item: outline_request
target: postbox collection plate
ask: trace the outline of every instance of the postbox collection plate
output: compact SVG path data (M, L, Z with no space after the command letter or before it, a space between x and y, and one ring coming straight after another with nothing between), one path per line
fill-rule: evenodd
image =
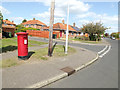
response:
M24 44L27 44L27 40L24 40Z

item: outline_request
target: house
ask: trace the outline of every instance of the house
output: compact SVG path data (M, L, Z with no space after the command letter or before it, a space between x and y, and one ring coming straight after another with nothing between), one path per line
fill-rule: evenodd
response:
M76 37L80 36L81 34L81 29L77 27L76 26L74 22L72 27L71 25L71 27L75 30L77 31L75 32L74 32Z
M34 20L36 19L34 17L33 20L30 20L26 22L25 22L21 24L25 26L24 27L28 28L29 27L36 28L37 29L41 29L39 30L43 31L43 28L48 26L42 22L38 20Z
M60 33L60 37L63 38L67 37L66 36L67 24L66 25L63 19L62 22L63 23L57 23L53 24L53 31L58 32ZM68 25L69 31L69 37L75 37L79 31L78 29L80 29L74 26ZM48 27L43 30L49 30L49 27Z
M11 36L14 37L14 35L16 28L16 24L14 24L13 20L12 22L8 20L3 20L2 29L3 38L4 37L6 37L8 33L11 33Z

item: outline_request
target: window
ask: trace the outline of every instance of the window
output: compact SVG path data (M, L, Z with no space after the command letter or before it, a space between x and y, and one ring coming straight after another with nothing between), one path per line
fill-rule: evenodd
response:
M8 25L6 23L3 25Z
M66 34L66 31L64 31L64 34Z
M13 26L12 23L11 26Z
M74 35L74 32L72 32L71 35Z
M31 27L31 24L29 24L29 27Z
M36 28L36 24L34 24L34 28Z

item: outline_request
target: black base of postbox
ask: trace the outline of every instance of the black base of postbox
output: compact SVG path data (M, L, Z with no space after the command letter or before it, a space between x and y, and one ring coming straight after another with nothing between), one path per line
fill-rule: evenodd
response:
M28 58L28 56L18 56L18 59L23 60L27 60Z

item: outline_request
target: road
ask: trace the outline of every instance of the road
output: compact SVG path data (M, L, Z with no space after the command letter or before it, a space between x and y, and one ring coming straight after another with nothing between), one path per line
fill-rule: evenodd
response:
M87 45L76 43L69 43L69 45L77 47L85 48L91 50L95 52L98 52L104 48L106 46L100 46L96 45L98 46L94 45ZM27 37L31 40L34 40L38 41L47 42L48 44L48 39L44 39L35 37ZM53 43L57 42L57 44L64 45L65 45L65 42L57 41L53 41Z
M44 87L45 88L118 88L118 42L117 40L113 40L107 39L107 40L111 45L112 48L111 49L104 57L98 59L98 61L97 61L91 65L77 72L70 76L60 80L56 82ZM104 48L104 46L96 46L84 45L74 44L70 44L72 45L86 48L93 51L98 52Z

